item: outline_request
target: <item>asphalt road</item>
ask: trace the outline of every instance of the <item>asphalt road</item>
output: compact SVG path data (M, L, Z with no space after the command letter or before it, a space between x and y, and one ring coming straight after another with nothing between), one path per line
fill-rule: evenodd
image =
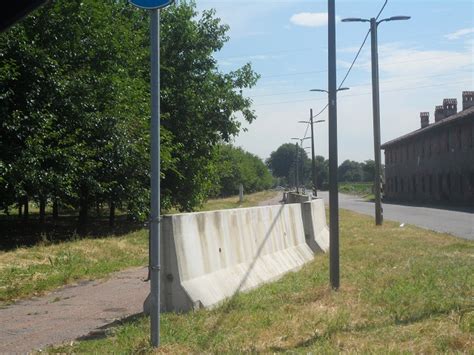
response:
M439 232L449 233L455 236L470 240L474 240L474 208L469 211L458 211L446 209L391 204L385 203L383 207L384 220L390 220L414 225ZM364 201L362 198L350 195L339 194L339 207L345 209L368 215L374 216L374 203ZM324 199L327 205L329 200L328 192L318 191L318 196Z
M143 281L147 275L147 267L141 267L126 270L113 274L106 280L86 281L81 283L60 288L44 296L23 300L11 305L0 307L0 354L8 353L15 354L35 352L49 345L67 343L79 338L90 339L103 337L107 329L121 319L141 313L144 301L149 291L149 284Z

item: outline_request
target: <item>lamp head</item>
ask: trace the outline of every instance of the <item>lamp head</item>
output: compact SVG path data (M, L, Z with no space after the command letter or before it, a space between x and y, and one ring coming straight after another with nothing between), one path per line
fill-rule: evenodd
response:
M404 20L408 20L412 17L408 16L395 16L391 17L387 19L385 20L387 21L391 21Z
M370 22L370 20L369 19L355 18L344 18L346 19L342 19L341 22Z

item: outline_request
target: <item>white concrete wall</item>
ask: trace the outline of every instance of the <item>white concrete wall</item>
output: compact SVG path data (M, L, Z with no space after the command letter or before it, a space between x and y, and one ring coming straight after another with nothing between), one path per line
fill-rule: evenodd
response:
M319 198L316 198L309 202L302 203L302 213L305 232L307 242L314 253L321 251L326 253L329 249L329 230L327 226L326 219L324 200Z
M161 298L162 310L171 311L185 311L198 307L212 307L238 292L248 290L278 278L290 271L294 271L313 259L313 251L326 250L324 204L319 200L302 204L291 204L164 216L162 220L161 257ZM322 226L317 225L324 222ZM319 247L318 241L322 243Z
M303 194L299 194L295 192L289 192L288 195L288 199L287 197L286 203L302 203L306 202L311 201L311 197L309 195Z

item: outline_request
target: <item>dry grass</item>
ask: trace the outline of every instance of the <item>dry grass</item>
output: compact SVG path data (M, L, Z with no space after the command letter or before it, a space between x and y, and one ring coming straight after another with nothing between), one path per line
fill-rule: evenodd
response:
M162 314L162 346L158 351L173 353L196 352L305 352L324 353L347 352L403 353L472 352L474 345L474 243L409 226L401 229L396 223L386 222L383 227L374 227L373 219L350 212L341 211L341 288L337 293L328 288L328 255L320 255L298 272L289 274L280 280L245 294L238 294L217 309L196 311L185 314ZM78 342L72 346L54 349L66 352L153 352L149 345L149 319L144 317L111 330L105 339Z
M58 287L81 280L91 280L105 277L114 272L133 267L146 265L148 261L148 231L143 229L133 232L129 232L119 236L102 237L78 239L72 238L66 242L52 243L46 238L38 244L32 247L20 247L7 251L0 251L0 303L9 303L22 298L39 295ZM209 200L204 207L204 210L244 207L254 206L273 197L278 193L271 191L265 191L246 196L243 204L239 205L237 196L225 199Z
M242 203L239 202L239 196L234 196L226 198L208 200L201 209L203 211L208 211L224 209L228 209L246 207L250 207L257 206L261 202L269 200L277 196L280 193L276 191L267 190L269 191L264 191L246 195L244 195L244 199Z
M33 247L24 247L6 252L0 252L0 302L11 302L21 298L40 294L55 288L78 280L93 279L104 277L116 271L135 266L146 265L148 257L147 245L148 241L148 234L146 230L133 232L121 237L73 240L56 244L49 244L45 242Z

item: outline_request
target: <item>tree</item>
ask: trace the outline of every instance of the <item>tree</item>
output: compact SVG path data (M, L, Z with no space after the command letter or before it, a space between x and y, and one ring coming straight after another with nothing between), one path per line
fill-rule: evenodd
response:
M295 184L296 154L296 144L286 143L277 148L277 150L272 152L266 162L267 165L275 177L285 178L287 182L294 185ZM306 151L300 147L298 149L298 164L300 183L304 184L311 180L311 162L308 158Z
M368 182L373 182L375 177L375 164L374 160L366 160L363 164L362 162L363 177L363 181Z
M362 164L355 161L345 160L338 168L338 180L346 182L358 182L362 181L363 172L362 169Z
M239 191L239 185L242 184L245 192L250 193L267 189L271 187L273 182L271 174L266 166L259 157L245 151L241 148L237 148L227 144L217 146L216 152L216 166L218 166L218 178L216 195L221 196L237 195Z
M114 223L115 209L120 208L137 218L146 218L149 202L149 46L148 13L134 7L124 0L95 1L91 0L55 0L48 3L20 23L0 35L0 112L2 119L0 130L0 192L2 208L8 208L14 201L27 209L29 199L37 200L44 215L44 206L51 200L57 213L59 202L79 208L79 227L85 227L90 207L108 204L110 221ZM228 26L221 24L213 11L204 11L199 18L194 3L184 2L162 11L162 119L161 142L162 180L162 206L190 210L207 198L219 176L214 160L216 144L228 141L239 132L240 126L236 113L240 112L248 123L255 119L250 99L243 96L242 89L252 87L259 77L248 64L230 73L220 72L213 54L221 49L227 39Z
M241 112L244 119L250 123L256 118L251 108L251 99L242 96L242 89L251 87L256 84L258 77L248 63L238 70L228 73L223 73L218 70L217 63L212 54L220 50L228 39L226 34L228 26L221 24L213 10L204 11L199 19L193 3L183 3L163 12L162 57L162 110L164 114L163 127L169 132L172 146L171 157L175 164L172 168L165 169L162 183L164 207L175 206L181 210L191 210L205 199L212 190L217 178L217 169L212 163L215 146L221 141L227 142L239 132L240 126L236 113Z

